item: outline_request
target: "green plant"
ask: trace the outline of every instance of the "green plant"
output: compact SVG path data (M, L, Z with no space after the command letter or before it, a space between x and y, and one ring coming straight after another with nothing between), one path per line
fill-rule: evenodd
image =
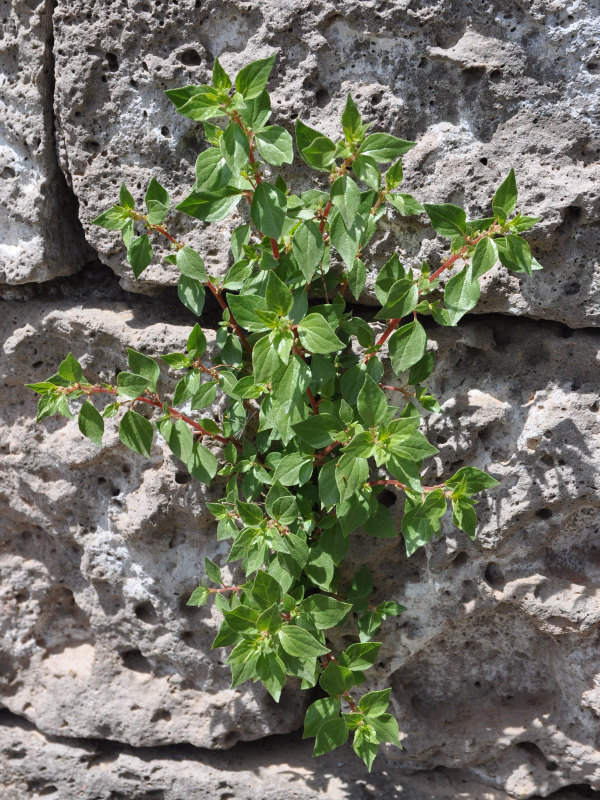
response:
M223 278L207 275L201 255L172 236L165 224L171 197L154 177L147 188L144 213L136 210L133 197L123 184L118 203L94 220L98 226L121 232L136 279L154 257L150 233L167 246L166 260L180 271L178 295L187 308L200 317L207 288L222 308L222 320L212 349L198 323L190 333L185 351L161 356L173 371L183 373L169 402L158 389L160 365L144 354L128 349L129 371L119 373L116 385L88 383L78 361L69 353L53 377L29 387L40 394L38 421L56 413L73 418L70 402L81 400L77 418L81 432L100 446L106 419L124 410L118 429L123 444L148 457L156 430L195 478L208 485L217 475L224 479L224 498L208 505L217 522L217 539L233 541L227 561L240 563L246 580L235 586L223 586L220 566L206 558L205 579L188 600L199 607L212 598L224 617L213 647L229 647L233 685L259 679L277 702L288 675L301 679L304 689L319 685L326 696L311 703L306 716L305 736L316 736L315 756L336 748L353 733L353 748L370 769L382 741L400 746L398 723L387 711L391 689L355 694L378 655L380 643L371 641L384 620L405 610L395 602L370 603L373 582L366 566L345 581L339 568L347 552L349 536L358 529L378 537L397 537L392 517L377 495L387 486L404 494L402 529L408 556L439 533L450 502L453 523L473 539L476 523L474 495L498 483L479 469L465 467L439 485L421 485L422 462L437 451L419 430L422 413L441 409L424 384L435 366L419 316L430 315L439 325L454 325L479 301L479 279L499 260L509 271L529 273L540 268L520 234L538 221L516 213L517 191L513 169L494 195L492 217L467 221L464 209L452 204L424 204L397 190L402 180L402 156L415 144L385 133L370 133L350 95L342 115L343 138L337 143L298 120L295 145L306 164L325 175L324 187L294 195L272 169L293 161L293 139L284 128L268 124L271 111L266 85L275 56L246 65L232 82L216 59L211 86L190 86L166 92L180 114L203 122L209 147L198 156L194 188L176 209L205 222L224 220L242 200L249 202L249 221L231 232L232 265ZM402 215L427 214L435 232L449 240L450 254L436 270L423 263L417 275L393 254L378 273L374 289L381 306L372 325L346 309L348 291L358 300L367 280L363 255L381 217L389 211ZM334 655L324 632L342 625L356 630L358 642ZM220 419L204 415L220 393L228 402ZM440 292L438 278L458 262L464 264ZM385 376L384 346L399 384L391 386ZM105 397L110 401L101 414L91 400ZM153 424L140 410L155 412ZM226 120L222 127L207 120Z

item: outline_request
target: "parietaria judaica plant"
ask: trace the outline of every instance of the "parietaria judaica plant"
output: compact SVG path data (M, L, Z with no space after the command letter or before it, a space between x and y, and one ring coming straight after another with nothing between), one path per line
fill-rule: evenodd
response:
M343 138L336 142L298 120L295 129L296 149L305 163L323 175L322 188L295 195L273 168L293 162L293 137L283 127L269 124L271 105L266 87L275 55L245 65L233 82L216 59L210 85L187 86L165 92L181 115L203 122L208 147L197 157L195 186L175 209L207 223L226 219L241 202L249 205L249 221L231 232L232 265L224 277L208 276L200 254L173 236L165 222L171 205L168 191L153 177L145 193L145 211L137 210L131 192L122 184L118 203L94 220L102 228L121 232L136 279L152 261L156 243L164 245L164 259L179 271L178 294L183 305L200 318L207 289L223 309L214 356L208 358L207 339L197 323L182 350L161 357L180 378L169 400L159 382L159 363L142 353L128 349L129 370L118 374L117 385L88 383L78 361L69 353L54 376L28 387L40 394L37 421L56 413L73 419L76 404L80 431L100 447L106 419L120 414L120 441L136 452L149 457L156 431L195 479L208 485L217 476L225 488L222 500L208 504L217 524L217 539L233 541L227 561L237 563L245 578L236 586L223 585L221 568L207 557L204 578L187 603L199 607L212 600L224 617L213 647L228 647L233 687L249 680L260 681L277 702L289 675L299 679L306 690L319 685L322 696L307 708L304 737L315 737L315 756L345 744L352 732L354 752L371 768L381 742L401 746L397 721L388 711L391 688L359 694L367 670L377 662L380 643L371 640L387 617L404 612L397 602L370 603L373 581L366 565L347 581L339 569L348 549L350 535L359 530L376 537L397 537L398 531L378 495L386 488L399 492L405 503L401 527L408 556L441 533L441 520L451 507L453 524L474 539L476 525L475 496L498 482L475 467L464 467L439 485L421 485L422 462L437 452L420 430L421 414L441 409L425 385L435 363L420 318L430 316L441 326L454 326L480 299L479 279L499 261L510 271L529 274L540 267L521 235L539 220L516 212L517 190L513 169L495 192L490 217L468 221L464 209L452 204L421 204L413 196L397 191L402 181L402 156L415 145L387 133L370 131L349 94L341 119ZM346 310L350 294L357 301L366 282L364 251L384 214L427 215L435 232L448 240L450 254L435 271L424 262L417 274L392 253L374 283L384 332ZM341 626L356 633L357 642L341 652L332 652L326 631ZM215 419L209 410L218 396L226 398L226 410ZM384 384L384 359L390 360L396 385ZM459 266L441 292L438 277ZM94 403L108 399L101 412Z

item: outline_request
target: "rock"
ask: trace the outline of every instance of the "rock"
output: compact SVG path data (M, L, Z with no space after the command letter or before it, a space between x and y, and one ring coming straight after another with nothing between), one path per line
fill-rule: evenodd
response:
M77 204L58 165L55 137L53 99L54 83L54 61L52 47L52 12L50 2L39 3L17 0L9 4L3 15L0 37L0 72L2 127L0 138L0 178L3 202L0 207L0 284L14 285L46 280L78 271L93 255L91 248L86 244L77 215Z
M122 0L100 10L80 0L59 3L55 12L57 93L56 102L61 162L79 200L86 236L129 290L148 292L177 280L172 268L157 262L134 282L118 236L90 225L92 219L115 200L118 184L125 180L140 203L151 174L163 182L176 199L182 199L192 185L195 156L205 147L202 126L178 116L163 93L168 88L207 80L217 54L232 73L249 61L277 51L278 57L270 85L277 122L291 128L297 116L337 137L345 93L351 90L364 114L379 128L419 142L406 158L406 189L423 201L465 203L471 216L488 213L492 194L511 166L515 167L523 209L544 219L529 235L536 256L548 271L525 281L497 266L485 279L480 309L561 321L576 328L600 323L598 284L598 123L592 112L598 81L595 49L600 27L593 3L580 2L572 10L557 2L545 17L546 4L486 4L485 10L440 8L436 2L420 3L417 10L400 2L297 5L270 0L259 7L208 2L197 8L191 0L159 7L152 2L140 4L132 15ZM401 220L389 219L387 237L371 248L366 266L375 271L394 245L407 263L417 268L425 257L435 266L445 250L421 219ZM224 272L229 257L227 231L247 212L242 208L231 221L208 226L174 214L173 231L200 249L213 273ZM295 185L307 185L305 174L297 165L287 171ZM76 39L81 44L75 55L68 43ZM362 300L374 302L368 290Z

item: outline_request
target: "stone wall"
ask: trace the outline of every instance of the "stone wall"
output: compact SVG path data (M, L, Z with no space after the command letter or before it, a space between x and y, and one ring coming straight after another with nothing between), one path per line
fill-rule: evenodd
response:
M592 798L600 788L600 583L598 391L600 296L599 154L600 22L596 0L484 0L480 2L267 0L263 3L211 0L0 0L0 260L2 385L0 459L0 786L9 800L42 796L150 800L189 798L370 798L503 800L510 797ZM274 51L278 56L271 84L276 121L290 129L296 116L334 135L347 90L377 127L419 142L405 159L406 188L423 201L465 203L472 216L486 211L493 188L513 165L525 209L544 218L528 238L546 270L524 280L496 267L486 278L480 306L456 328L430 332L438 351L433 386L445 409L426 423L441 452L431 468L438 476L467 462L485 468L502 482L479 506L480 525L475 543L448 527L445 537L407 561L401 541L353 539L351 562L373 564L378 596L400 600L409 610L384 628L383 655L373 685L390 683L406 750L382 755L370 778L348 749L314 762L297 733L307 699L291 686L278 706L256 685L231 690L223 653L209 649L218 621L213 612L184 607L201 574L204 554L218 560L224 553L204 504L220 492L191 482L171 457L156 446L147 462L124 449L111 431L101 452L62 418L34 425L35 399L22 384L47 377L70 348L93 377L112 381L128 345L152 355L180 347L193 320L174 298L172 270L156 264L134 283L117 237L89 224L125 181L139 199L153 174L178 198L191 186L195 156L205 146L201 127L175 114L163 89L207 80L215 55L231 70ZM371 279L392 244L410 265L441 257L441 243L418 221L387 222L367 261ZM218 272L228 264L227 230L233 222L193 227L181 217L174 224ZM308 177L296 163L289 177L308 186ZM368 284L362 300L367 313L373 300Z

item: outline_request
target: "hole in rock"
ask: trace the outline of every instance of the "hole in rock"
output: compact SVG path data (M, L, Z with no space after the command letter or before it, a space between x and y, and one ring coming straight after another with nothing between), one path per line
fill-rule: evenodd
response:
M107 52L105 55L108 65L110 71L115 72L119 69L119 62L117 56L111 52Z
M158 622L158 617L152 604L148 600L135 605L134 612L137 618L146 623L153 625Z
M551 518L553 515L552 509L548 508L542 508L537 511L536 512L536 516L544 520Z
M175 473L175 482L178 484L186 484L191 481L192 477L188 472L181 470Z
M136 648L120 653L120 655L123 665L130 670L143 673L150 673L152 670L150 663L143 655L140 650Z
M202 62L202 58L199 52L193 48L189 48L181 52L177 57L180 62L186 66L199 66Z
M504 574L500 566L494 562L490 562L485 569L484 577L486 581L492 588L500 590L505 584L505 579Z
M315 94L315 99L317 104L320 108L324 108L330 103L331 97L329 93L326 88L320 88Z
M162 709L158 709L153 713L150 721L152 722L163 721L167 722L171 720L172 716L168 710L160 708Z
M378 499L381 504L387 508L389 508L395 504L397 500L397 496L390 490L386 489L378 495Z

